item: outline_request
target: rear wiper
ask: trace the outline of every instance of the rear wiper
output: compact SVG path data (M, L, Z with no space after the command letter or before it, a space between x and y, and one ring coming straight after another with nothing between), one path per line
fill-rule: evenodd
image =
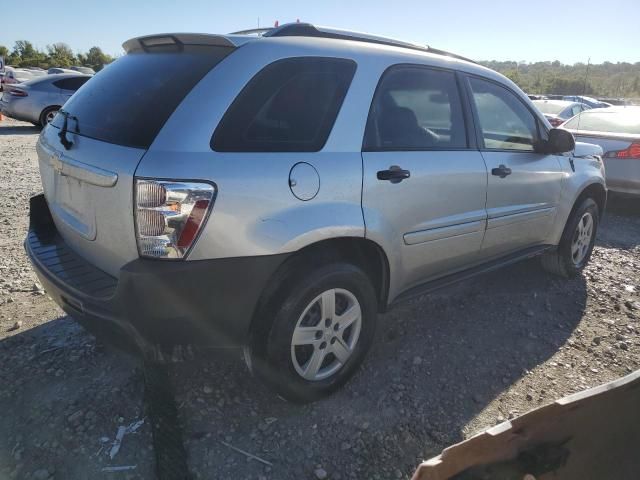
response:
M66 135L68 130L68 120L71 119L76 122L76 131L79 132L78 121L77 117L71 115L66 111L61 109L57 112L64 117L64 121L61 130L58 134L61 143L67 151L69 150L73 144L73 142L67 139Z

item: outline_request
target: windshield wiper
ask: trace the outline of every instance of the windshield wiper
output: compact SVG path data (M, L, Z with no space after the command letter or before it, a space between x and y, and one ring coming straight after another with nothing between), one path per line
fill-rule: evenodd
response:
M76 122L76 131L79 132L78 121L77 117L71 115L66 111L61 109L57 112L64 117L64 121L61 130L58 134L61 143L67 151L69 150L73 144L73 142L67 139L66 135L68 130L68 120L71 119Z

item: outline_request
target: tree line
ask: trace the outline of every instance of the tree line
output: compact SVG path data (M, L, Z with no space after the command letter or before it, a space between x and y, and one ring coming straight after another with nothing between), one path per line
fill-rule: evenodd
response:
M92 68L96 71L100 70L107 64L113 61L113 57L103 52L100 47L96 46L90 48L88 52L84 53L78 52L77 54L65 43L59 42L47 46L45 51L39 50L30 42L26 40L18 40L11 51L5 46L0 45L0 57L4 57L6 65L10 65L18 67L39 67L45 69L53 67L58 67L67 68L73 66L84 66Z
M538 62L534 63L507 61L493 61L480 62L481 64L501 73L509 78L527 93L538 94L585 95L597 97L620 98L640 98L640 62L632 63L625 62L593 64L577 63L573 65L562 64L558 61Z
M579 94L604 97L640 98L640 62L632 63L627 62L592 64L579 63L568 65L555 61L538 62L492 61L480 61L480 63L507 76L527 93L542 94L560 94L564 95ZM97 71L115 59L111 55L105 54L98 45L91 48L85 53L75 53L67 44L60 42L48 45L45 51L39 50L28 40L17 40L11 52L7 47L0 45L0 56L4 56L6 64L21 67L27 66L44 68L80 65L90 67Z

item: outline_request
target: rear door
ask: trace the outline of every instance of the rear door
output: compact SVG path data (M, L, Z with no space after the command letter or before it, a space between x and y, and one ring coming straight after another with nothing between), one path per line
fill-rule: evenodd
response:
M57 227L66 242L78 253L106 272L116 276L123 265L138 256L134 230L133 207L133 176L139 162L168 118L186 95L203 76L233 50L225 47L185 45L178 49L165 46L130 52L96 75L64 105L65 114L59 113L43 132L38 143L38 153L44 192ZM63 137L70 142L63 146Z
M544 242L552 226L561 192L562 172L559 160L556 155L541 154L534 151L534 145L547 132L536 116L518 96L506 87L489 80L470 76L468 80L469 90L481 151L488 169L488 182L486 207L488 216L486 233L482 246L482 256L488 258L505 254Z
M447 272L466 266L477 257L482 241L486 220L485 208L487 173L481 154L471 146L467 134L460 90L455 72L420 66L397 65L390 68L383 75L376 91L369 115L363 149L364 178L362 199L367 235L385 244L395 268L397 291L401 291Z

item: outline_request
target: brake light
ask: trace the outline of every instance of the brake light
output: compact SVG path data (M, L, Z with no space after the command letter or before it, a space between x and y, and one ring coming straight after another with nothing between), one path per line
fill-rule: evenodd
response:
M216 189L213 185L206 183L137 179L135 186L135 197L136 209L135 214L137 241L139 254L144 257L177 259L184 258L193 245L207 218L215 199Z
M20 90L13 88L15 89L10 90L9 93L11 95L17 97L27 97L28 95L28 93L26 91Z
M631 159L640 159L640 143L633 143L625 150L618 151L610 153L614 153L616 158Z

